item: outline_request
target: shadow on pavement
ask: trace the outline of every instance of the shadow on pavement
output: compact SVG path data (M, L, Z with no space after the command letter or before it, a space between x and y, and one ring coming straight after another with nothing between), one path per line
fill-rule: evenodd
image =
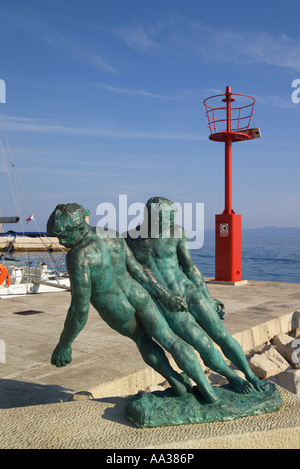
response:
M63 401L67 401L74 392L70 389L67 389L60 386L50 385L44 385L28 382L5 379L0 379L0 409L7 409L11 408L54 403L58 403Z

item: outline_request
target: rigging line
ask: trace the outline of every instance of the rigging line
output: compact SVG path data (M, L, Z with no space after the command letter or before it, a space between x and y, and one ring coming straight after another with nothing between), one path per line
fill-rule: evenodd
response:
M58 275L54 267L56 266L57 270L58 268L58 267L55 260L53 256L52 257L52 254L50 258L50 254L47 249L46 245L43 240L41 236L40 239L44 246L47 254L50 261L51 265L52 268L57 281L59 283ZM51 257L54 263L54 265L52 264L51 259Z
M44 243L40 229L36 221L35 217L34 216L33 221L36 227L39 237L40 240L44 246L47 257L52 269L55 273L55 276L58 283L58 278L56 273L55 270L56 268L58 271L58 266L56 261L52 255L49 252L45 243ZM18 173L17 174L19 183L23 192L23 194L27 202L30 212L33 213L32 208L26 193L24 189L24 187Z
M11 164L12 166L12 172L14 180L16 196L17 201L20 212L21 214L21 209L20 198L17 183L16 178L15 165L12 160Z
M6 160L5 154L2 142L0 139L3 154L6 165L7 170L13 196L17 212L21 222L21 230L24 236L25 232L24 226L20 201L18 187L16 177L18 175L15 164L13 159L12 154L8 140L6 131L4 125L2 125L2 131L3 131L11 163L15 186L15 192L12 185L10 174ZM25 252L27 259L28 265L30 265L30 258L28 250L25 245ZM26 199L26 195L24 189L20 180L19 180L23 193ZM29 278L31 277L31 273L29 268ZM2 116L0 116L0 120L3 122ZM14 196L16 191L17 196Z
M18 194L17 186L17 179L20 186L22 190L24 198L25 198L29 209L31 213L33 213L32 208L26 193L24 189L24 187L18 173L16 169L16 166L14 162L11 149L8 141L7 134L5 130L5 128L3 128L3 132L5 137L6 143L10 157L11 163L13 170L14 179L17 193ZM33 220L39 234L41 237L41 233L36 221L35 218ZM23 220L19 214L21 219L22 229L23 235L25 231L24 229ZM19 203L20 214L21 214L21 209ZM18 195L18 200L19 200L19 196Z
M0 144L4 161L6 172L7 172L9 181L12 194L12 195L17 213L17 214L20 218L20 213L18 209L18 205L17 204L15 195L12 183L10 173L6 159L4 149L2 142L2 140L0 137Z
M11 179L10 173L7 162L5 154L4 147L2 141L2 139L0 139L1 146L3 157L5 164L6 169L8 174L8 178L10 183L11 190L13 197L15 205L15 207L17 211L17 214L20 218L21 213L20 208L20 204L17 204L17 202ZM6 132L4 126L4 125L1 125L2 129L1 129L3 132L6 140L6 144L8 144L8 142ZM14 167L14 162L13 162L11 153L10 151L10 156L12 167ZM2 122L2 124L3 124L3 120L1 115L0 114L0 119Z
M3 145L2 140L0 137L0 144L4 161L5 166L8 176L8 178L12 195L17 213L21 221L22 231L24 235L24 229L21 211L20 203L18 198L16 199L16 197L14 189L12 182L9 168L7 162ZM29 256L27 249L26 247L25 249L26 256L27 258L28 264L30 263ZM14 167L14 163L12 166ZM18 203L17 200L17 199L18 199Z
M39 235L40 240L44 246L46 255L47 255L48 260L52 269L55 273L56 280L58 281L58 278L56 273L55 270L59 270L59 268L58 264L55 259L48 250L47 247L42 238L42 235L39 227L36 221L35 217L34 216L33 221ZM33 212L32 207L26 193L21 179L19 174L18 173L15 164L14 166L14 170L16 175L24 197L26 200L29 209L32 214ZM23 234L25 234L25 230L23 228ZM7 144L9 146L8 141ZM28 259L29 261L29 257L28 255Z
M14 173L16 186L17 186L17 182L16 179L18 179L18 184L19 184L22 191L24 197L27 203L30 213L33 213L33 210L27 195L24 188L22 181L17 170L16 166L13 161L12 154L7 138L6 134L5 133L6 142L9 152L11 159L13 170ZM37 223L35 218L33 218L33 221L40 236L41 236L41 232L39 227ZM23 234L25 230L23 228Z
M18 199L19 201L19 196L17 180L18 178L18 182L22 190L24 196L27 202L29 210L30 210L32 214L32 209L24 189L22 182L16 169L16 166L14 162L12 152L10 147L5 129L3 129L7 148L8 148L8 152L10 157L11 163L13 170L14 179L15 183L16 191L18 195ZM23 221L21 218L22 229L23 235L25 231L24 228ZM34 221L37 228L38 228L37 224L36 223L34 219ZM40 233L39 228L38 231ZM20 212L21 214L21 209Z
M21 208L20 204L19 193L17 189L17 179L20 186L29 209L31 213L33 213L32 208L26 193L21 179L17 171L16 166L14 162L12 153L4 126L2 126L3 131L11 162L11 165L13 169L14 180L16 189L19 211L18 216L20 217L23 235L25 235L23 220L21 213ZM35 225L41 241L45 248L46 253L49 261L53 270L54 270L58 282L58 280L55 268L59 271L58 264L53 256L49 252L46 245L42 239L42 235L39 227L34 217L33 221ZM14 194L13 188L7 163L5 156L3 145L1 139L0 140L5 164L9 177L11 188L17 211L18 211L16 198ZM30 264L29 252L25 246L25 250L29 266ZM64 253L59 262L61 261L65 253L63 249L60 250ZM31 270L29 267L29 277L31 277ZM2 120L2 116L0 116L0 120Z
M19 194L17 189L18 185L17 183L17 179L23 193L23 195L26 200L29 209L32 214L32 208L26 193L21 179L17 171L16 166L14 162L12 153L8 140L6 131L4 127L3 126L3 131L5 138L6 144L10 158L13 171L14 178L16 189L17 194ZM23 219L21 216L21 208L19 203L20 212L20 216L23 236L25 233L24 225L23 223ZM40 230L35 219L35 217L33 220L39 234L41 236ZM29 257L28 255L28 259L29 261Z
M12 174L13 174L15 187L16 199L18 205L19 213L21 215L22 212L21 209L20 197L17 183L16 176L15 165L11 156ZM23 235L24 233L24 229L22 217L20 216L21 222L22 229ZM6 144L8 148L10 154L11 154L7 139L6 140Z
M61 250L63 254L67 254L67 251L64 250L61 245L53 241L53 239L51 239L52 245L53 243L57 248ZM47 235L43 234L43 237L47 238L49 241L50 239Z
M66 256L67 252L57 243L51 239L51 243L55 245L61 252L62 255L61 256L59 260L57 262L55 259L51 253L52 252L47 251L48 253L51 257L55 263L56 266L59 271L59 268L60 264L65 256ZM50 241L50 239L47 235L43 234L42 236L46 238L46 239Z
M59 270L59 268L58 264L55 259L48 250L47 247L42 238L42 236L46 237L48 239L44 234L43 236L38 225L34 216L33 221L36 227L40 240L44 246L45 247L45 251L49 262L50 262L51 267L55 272L55 269ZM27 202L30 212L33 213L33 211L30 202L24 189L24 187L18 173L17 174L19 183L23 192L23 194ZM58 281L57 275L55 274L55 275ZM61 250L64 252L62 249Z
M10 158L13 176L14 178L15 187L15 191L14 192L13 186L11 180L10 174L6 160L3 144L1 139L1 145L3 154L6 164L6 166L13 196L18 216L19 216L21 221L22 232L24 235L24 229L23 220L21 214L21 206L20 201L15 172L15 165L12 157L12 153L8 142L7 133L6 133L4 125L3 126L2 124L2 130L5 138L6 144ZM2 116L0 116L0 118L3 124L3 121Z
M23 235L25 235L25 231L24 224L21 207L18 187L17 180L18 174L16 170L16 166L13 160L12 154L9 143L7 137L6 133L4 130L5 141L6 139L6 144L10 158L11 161L12 171L14 178L15 188L19 210L19 214L21 225L21 231ZM27 248L25 244L25 255L27 259L28 265L30 265L30 257L28 249ZM29 268L29 278L31 278L31 271ZM20 185L22 189L22 184L20 184ZM23 193L25 197L24 189Z
M36 227L40 240L44 246L47 257L54 272L56 268L58 271L59 269L58 265L55 259L48 250L47 247L42 238L42 235L39 227L36 221L35 217L34 216L33 221ZM23 195L26 200L29 209L32 214L34 212L33 211L29 200L26 193L21 179L16 169L16 167L14 164L14 170L18 180L18 182L20 186L23 193ZM56 278L58 282L58 279L56 273L55 274ZM23 228L23 234L25 234L25 230ZM9 146L8 141L7 144ZM28 258L29 260L29 255Z
M33 214L32 206L31 205L27 196L26 192L25 192L23 184L21 179L20 178L19 174L16 172L18 180L18 184L19 183L23 193L24 197L26 200L28 206L29 212ZM33 221L36 227L39 234L40 236L41 234L41 233L38 225L35 219L35 217L33 217Z
M17 176L18 180L18 182L22 190L24 197L25 198L28 205L28 207L31 213L33 213L33 211L29 200L26 193L21 179L16 169L16 167L14 163L13 162L12 154L10 148L6 135L5 134L7 144L11 158L12 163L15 175ZM35 225L41 241L45 248L46 253L51 265L51 267L55 272L55 268L58 269L58 265L56 261L49 251L48 251L47 247L42 238L42 235L39 227L37 223L35 218L33 218L33 221ZM61 251L65 252L62 248Z

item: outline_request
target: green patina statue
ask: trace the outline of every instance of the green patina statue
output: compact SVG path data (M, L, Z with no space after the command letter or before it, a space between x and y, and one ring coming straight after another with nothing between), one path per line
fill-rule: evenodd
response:
M136 344L145 362L164 377L171 385L176 395L183 395L187 390L184 378L171 367L165 354L163 348L171 354L180 369L197 384L199 391L207 402L214 402L218 399L212 387L208 382L193 349L174 333L158 309L151 297L159 301L172 311L181 311L187 309L186 303L180 296L169 293L155 278L151 271L138 263L123 238L103 230L90 227L85 221L85 213L83 208L76 204L57 205L47 224L47 233L58 237L61 244L71 250L66 255L67 267L70 278L72 300L59 342L52 355L51 363L58 367L66 365L71 362L71 344L87 322L90 302L105 322L119 333L132 339Z
M91 303L109 326L135 342L145 362L167 380L171 387L164 393L140 393L130 400L126 408L127 418L139 427L163 426L226 420L254 414L278 410L282 404L279 392L272 383L263 383L252 373L240 346L228 333L222 323L224 305L211 297L200 272L194 265L189 254L183 229L174 224L174 206L168 199L156 198L150 200L146 206L151 208L141 227L141 233L146 225L158 228L160 235L154 239L144 235L134 239L127 237L128 246L123 236L104 228L93 228L86 223L84 208L77 204L58 205L49 218L46 231L51 235L58 237L61 244L69 249L66 258L71 287L71 302L60 338L51 358L51 363L59 368L71 363L71 344L86 324ZM231 391L209 384L194 349L198 350L205 364L229 379ZM210 337L221 346L224 353L245 375L245 380L237 376L226 364L221 355L215 348ZM153 207L155 203L168 214L171 236L166 236L159 216L153 216ZM170 353L182 373L175 371L171 366L164 350ZM194 387L189 378L196 384ZM147 228L146 234L151 235Z
M233 388L240 393L250 393L255 389L259 391L265 385L252 371L240 345L226 330L221 320L224 316L224 306L220 301L213 299L209 291L201 273L194 264L188 248L187 238L182 227L174 224L177 209L174 203L163 197L151 197L145 207L145 215L143 224L135 229L132 237L130 232L127 233L127 243L139 263L151 269L156 279L171 292L184 298L188 306L188 312L171 311L161 301L157 300L160 309L173 331L196 349L207 367L227 378ZM239 377L225 362L222 356L215 348L210 338L219 345L226 357L230 360L245 374L246 380ZM141 232L141 236L136 237L137 232ZM154 238L152 232L156 232Z

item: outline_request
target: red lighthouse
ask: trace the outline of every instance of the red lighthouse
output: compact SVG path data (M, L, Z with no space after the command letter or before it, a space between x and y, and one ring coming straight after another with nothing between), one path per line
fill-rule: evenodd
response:
M208 119L208 124L210 131L210 140L225 143L225 206L224 211L220 214L216 215L215 222L215 280L218 281L234 283L242 281L242 230L241 215L236 214L232 207L232 143L261 137L260 132L258 128L250 129L250 124L254 109L255 99L251 96L240 94L233 94L230 87L227 85L225 94L217 95L207 98L204 102Z

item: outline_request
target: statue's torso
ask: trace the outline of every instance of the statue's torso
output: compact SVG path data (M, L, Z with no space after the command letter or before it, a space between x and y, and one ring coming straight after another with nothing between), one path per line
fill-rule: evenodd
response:
M167 238L139 238L135 239L127 238L128 245L136 258L141 264L150 268L157 280L171 291L177 294L184 295L186 291L186 286L190 283L179 264L177 253L178 239L173 237Z
M79 248L74 248L72 254L74 256L81 255L86 266L86 271L89 271L92 286L91 293L91 302L106 322L115 329L119 330L120 324L124 324L130 320L134 314L136 309L143 307L145 303L149 300L149 295L143 287L132 278L126 268L125 240L121 238L99 238L96 233L89 236ZM76 275L76 272L71 272L71 275Z

